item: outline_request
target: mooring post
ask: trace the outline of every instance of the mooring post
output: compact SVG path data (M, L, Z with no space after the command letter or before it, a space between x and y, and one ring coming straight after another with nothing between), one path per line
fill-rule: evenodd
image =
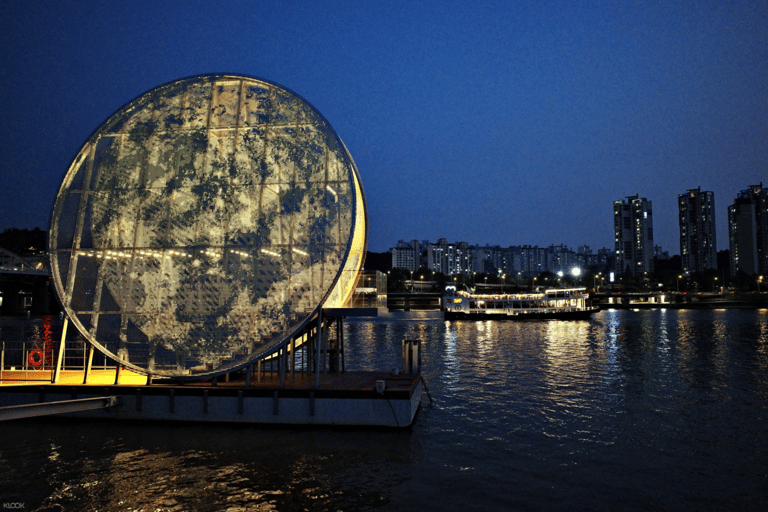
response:
M402 374L415 374L420 372L420 340L416 339L412 340L408 339L402 339Z
M415 374L419 372L420 368L419 340L403 339L402 344L402 374Z

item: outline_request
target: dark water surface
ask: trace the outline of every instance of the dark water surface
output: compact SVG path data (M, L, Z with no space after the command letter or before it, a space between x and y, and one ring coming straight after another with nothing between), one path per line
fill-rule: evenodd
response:
M707 311L689 310L607 311L588 321L566 322L446 322L433 313L397 313L383 318L346 321L347 359L349 369L390 369L400 365L400 340L405 336L422 338L424 373L433 403L425 396L413 428L402 431L318 429L68 421L53 418L0 423L0 503L25 503L25 510L204 510L543 510L766 510L768 506L768 312L747 310ZM0 319L0 336L4 341L37 334L46 319Z

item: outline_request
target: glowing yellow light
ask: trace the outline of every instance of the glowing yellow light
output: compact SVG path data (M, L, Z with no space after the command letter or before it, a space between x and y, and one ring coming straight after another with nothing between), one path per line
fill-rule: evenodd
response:
M261 249L260 252L271 256L279 257L280 255L279 253L265 249Z
M367 222L365 211L364 198L356 167L352 164L352 171L355 193L355 222L352 241L347 259L336 283L324 303L324 307L345 307L353 295L359 274L363 267L367 243ZM333 190L328 186L328 190L335 194Z

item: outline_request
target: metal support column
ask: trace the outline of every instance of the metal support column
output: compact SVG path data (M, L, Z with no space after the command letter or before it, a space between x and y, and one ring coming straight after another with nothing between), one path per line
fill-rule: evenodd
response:
M327 375L328 367L328 350L330 346L328 342L328 324L324 321L322 327L323 333L322 337L323 343L321 350L322 356L321 360L322 364L322 369L324 376Z
M60 340L59 349L57 355L57 359L53 374L52 383L55 384L59 382L61 368L64 356L65 345L66 341L66 336L68 325L68 318L69 317L65 316L64 322L62 330L62 335Z
M92 367L93 353L93 348L90 342L86 342L86 348L87 354L86 356L84 373L83 384L87 384L90 372Z
M339 345L340 355L341 369L341 373L345 372L344 344L344 336L343 321L343 317L339 317Z
M316 331L315 350L316 361L315 366L315 381L314 386L319 388L320 367L321 360L322 334L322 306L318 311L317 327Z
M306 366L308 374L312 374L314 366L315 360L314 352L316 340L317 332L316 325L309 331L309 336L307 342L307 347L306 349L307 353Z

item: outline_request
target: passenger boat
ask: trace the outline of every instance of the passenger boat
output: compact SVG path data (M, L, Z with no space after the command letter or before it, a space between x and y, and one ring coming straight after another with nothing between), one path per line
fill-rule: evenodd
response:
M517 320L540 319L561 319L568 320L587 319L600 308L588 304L587 288L549 289L539 293L507 294L474 294L456 289L454 286L448 286L445 293L443 310L446 319L513 319Z

